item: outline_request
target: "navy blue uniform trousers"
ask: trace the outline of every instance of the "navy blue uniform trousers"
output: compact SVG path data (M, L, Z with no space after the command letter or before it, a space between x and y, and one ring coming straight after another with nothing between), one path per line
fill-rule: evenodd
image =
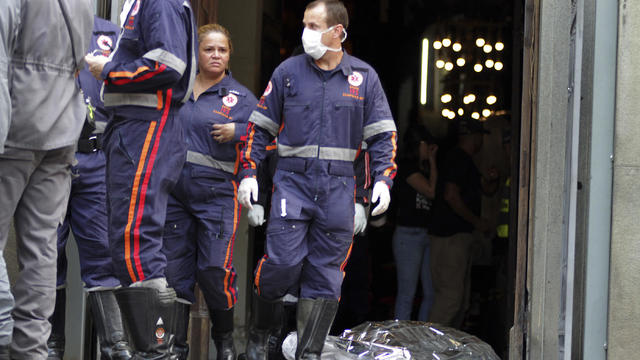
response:
M107 156L107 185L109 228L109 239L115 274L123 285L154 278L165 277L166 259L162 252L163 234L169 193L175 184L186 158L186 148L183 138L182 128L177 116L178 110L166 107L159 112L158 120L151 121L117 116L110 121L105 132L105 152Z
M101 287L115 287L121 284L113 272L107 229L107 212L105 174L105 154L100 150L90 153L76 153L77 164L72 167L72 185L65 219L62 225L58 227L58 243L57 278L56 285L61 286L66 283L67 271L67 261L65 249L70 230L72 230L77 244L81 271L81 277L86 288Z
M279 158L274 180L274 188L267 231L266 252L256 268L254 281L258 293L266 299L275 299L298 287L302 298L325 298L339 300L344 271L353 241L355 181L352 162L332 162L313 159L289 158Z
M169 285L175 289L179 297L195 302L194 287L196 279L210 308L219 310L230 309L237 301L236 273L232 265L234 240L240 216L240 207L237 201L237 191L238 185L231 174L225 174L221 171L204 166L187 162L183 168L181 177L170 195L166 218L165 239L163 251L168 261L166 275Z

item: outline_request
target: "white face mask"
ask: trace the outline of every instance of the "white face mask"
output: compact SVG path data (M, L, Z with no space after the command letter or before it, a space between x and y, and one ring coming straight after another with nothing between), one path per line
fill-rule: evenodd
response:
M341 48L333 49L335 48L330 48L323 44L321 40L322 34L332 30L335 26L335 25L323 31L312 30L305 27L303 31L302 37L302 41L305 52L309 55L316 60L320 59L326 52L328 50L337 52L342 50ZM343 43L346 38L346 32L344 29L345 36L342 40Z

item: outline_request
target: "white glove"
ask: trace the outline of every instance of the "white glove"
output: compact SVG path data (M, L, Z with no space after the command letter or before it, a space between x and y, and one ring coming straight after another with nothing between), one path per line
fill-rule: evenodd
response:
M390 201L390 193L388 187L384 181L378 181L374 186L371 199L372 203L378 202L378 204L373 210L371 214L372 216L376 216L385 212L388 208Z
M251 198L255 202L257 202L258 196L258 184L256 179L252 177L248 177L243 179L240 183L238 190L238 200L242 206L252 209Z
M356 235L363 232L366 228L367 224L367 219L364 207L360 204L359 203L355 203L354 224L354 235Z
M263 206L258 204L254 204L252 209L249 210L247 214L249 224L254 227L260 226L265 222L264 215L264 208Z

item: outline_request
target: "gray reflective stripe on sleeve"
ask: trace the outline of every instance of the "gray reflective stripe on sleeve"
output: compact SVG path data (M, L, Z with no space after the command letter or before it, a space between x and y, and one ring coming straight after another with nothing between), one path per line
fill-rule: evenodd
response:
M173 54L165 50L161 49L155 49L150 51L143 55L143 58L156 61L165 64L173 69L182 75L186 68L186 63L182 60Z
M107 93L103 95L104 99L104 106L111 106L134 105L157 108L158 106L158 96L155 94L147 94L125 93Z
M325 147L320 147L319 152L319 159L331 160L354 161L357 153L357 150L347 148Z
M250 116L248 121L253 123L258 126L265 129L273 136L277 136L279 128L279 126L269 118L258 111L254 110Z
M365 140L375 135L385 132L396 131L396 127L393 120L381 120L369 125L365 126L363 130L363 137Z
M192 163L213 168L221 170L233 174L235 170L235 163L231 162L219 161L208 155L197 152L192 151L188 151L186 161Z
M315 158L318 154L318 145L296 146L289 146L278 143L277 148L278 155L282 157L304 157Z

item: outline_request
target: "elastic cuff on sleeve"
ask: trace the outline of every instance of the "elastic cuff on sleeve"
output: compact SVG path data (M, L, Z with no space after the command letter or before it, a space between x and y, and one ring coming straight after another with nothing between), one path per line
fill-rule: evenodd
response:
M256 173L257 173L256 170L252 169L242 169L239 174L239 177L240 181L246 178L250 177L257 178Z
M246 124L238 123L233 123L234 125L234 141L246 141L246 135L247 131Z
M393 185L393 181L390 177L384 176L377 176L373 184L375 184L380 181L384 181L390 189L391 189Z
M105 64L101 73L101 77L105 80L108 80L108 75L115 66L115 64L111 61Z

